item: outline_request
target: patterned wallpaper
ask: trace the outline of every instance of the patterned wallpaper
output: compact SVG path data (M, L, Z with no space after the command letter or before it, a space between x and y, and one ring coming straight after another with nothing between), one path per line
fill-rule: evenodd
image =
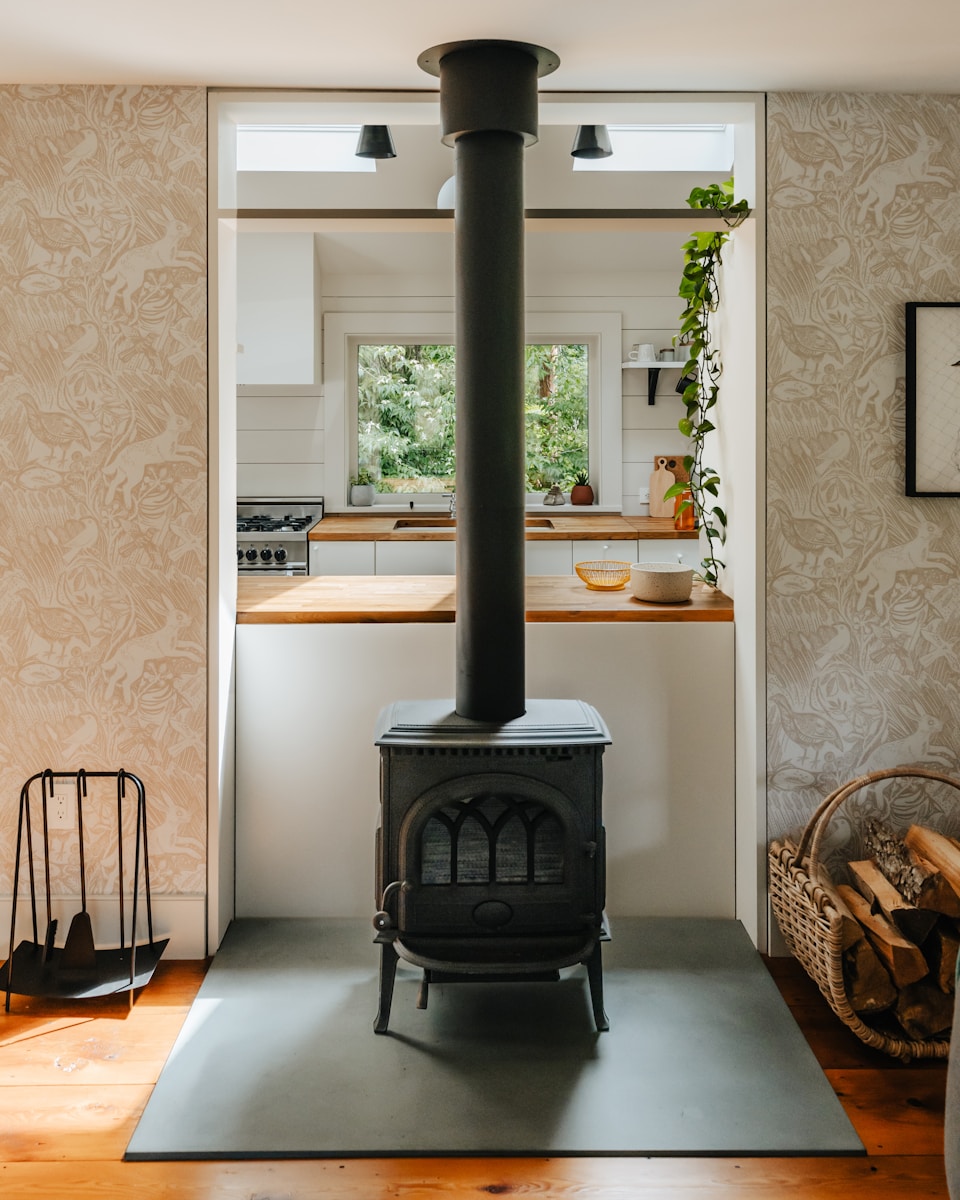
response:
M960 501L904 497L904 301L960 299L960 97L846 94L780 94L768 98L768 505L767 564L769 836L796 828L834 786L859 773L909 762L955 771L960 763L960 729L956 717L960 664ZM878 806L898 824L919 813L920 787L898 783L885 787ZM952 796L933 788L925 814L954 827ZM842 817L833 832L834 845L845 837Z
M205 887L206 204L206 102L203 88L50 86L0 88L0 493L2 590L0 594L0 892L10 893L17 797L24 779L43 768L133 771L144 779L150 816L153 892L202 894ZM110 894L116 869L113 824L90 820L85 831L90 890ZM54 839L54 884L76 893L76 866L62 839Z

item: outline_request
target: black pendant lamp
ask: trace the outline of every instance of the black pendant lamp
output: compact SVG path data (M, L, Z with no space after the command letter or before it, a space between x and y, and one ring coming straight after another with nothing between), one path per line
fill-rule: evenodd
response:
M611 157L613 153L608 131L606 125L579 125L570 155L576 158L594 159Z
M396 152L390 129L385 125L363 125L354 156L370 159L390 159L396 157Z

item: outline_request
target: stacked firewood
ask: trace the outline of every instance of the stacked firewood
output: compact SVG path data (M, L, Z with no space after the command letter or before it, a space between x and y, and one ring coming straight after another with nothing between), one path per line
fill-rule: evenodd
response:
M893 1018L910 1039L921 1040L948 1034L952 1023L957 959L960 946L960 842L923 826L913 825L902 838L881 821L873 819L864 824L864 859L848 863L852 884L824 885L842 918L842 959L847 998L852 1009L867 1021L874 1013Z

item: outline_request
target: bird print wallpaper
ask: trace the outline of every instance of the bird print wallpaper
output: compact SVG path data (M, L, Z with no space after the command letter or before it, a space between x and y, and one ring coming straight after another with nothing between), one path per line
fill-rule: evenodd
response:
M960 500L905 497L905 302L960 301L960 97L943 95L779 94L768 97L767 570L768 833L771 838L799 828L834 786L864 772L917 763L953 774L960 766L960 730L956 717L960 663ZM899 780L857 800L901 827L918 815L952 831L959 826L952 789ZM828 840L835 853L857 821L857 812L839 814Z
M144 779L149 807L153 895L202 899L206 888L206 498L207 492L206 95L199 87L0 87L0 490L2 591L0 595L0 898L10 895L20 786L42 769L131 770ZM863 771L911 763L960 770L960 743L954 713L960 675L960 500L904 495L904 304L911 300L960 302L960 97L931 95L775 94L768 96L767 596L768 835L797 830L833 786ZM875 801L899 825L918 814L958 830L953 797L906 782L888 786ZM87 832L88 889L109 896L118 879L113 827L92 817ZM50 839L53 891L76 896L76 866L64 834ZM836 844L857 820L837 820Z
M205 890L206 766L206 97L204 89L156 87L0 87L0 489L2 589L0 593L0 894L10 896L19 791L26 778L41 770L132 771L145 782L153 895L203 896ZM93 780L84 831L88 889L93 896L111 896L117 885L116 821L107 798L98 797ZM53 832L50 841L53 893L77 895L76 833Z

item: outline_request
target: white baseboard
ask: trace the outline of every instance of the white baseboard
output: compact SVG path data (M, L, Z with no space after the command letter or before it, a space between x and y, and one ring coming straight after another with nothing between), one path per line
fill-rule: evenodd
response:
M793 957L792 953L782 935L773 912L772 906L768 898L767 904L768 912L767 920L768 936L768 944L767 953L769 957Z
M164 953L165 959L201 959L206 957L206 900L199 895L155 896L151 899L154 940L171 939ZM119 901L115 897L87 897L96 946L105 949L118 946L120 939ZM51 902L51 913L58 923L56 945L62 945L73 916L81 910L80 897L54 896ZM15 932L15 944L33 939L33 925L29 901L20 896ZM0 961L8 956L12 900L9 895L0 898ZM137 928L137 943L148 939L144 904L142 898L138 901ZM43 942L46 926L46 906L42 897L38 897L37 912L39 941ZM130 939L131 902L129 896L124 900L125 940Z

